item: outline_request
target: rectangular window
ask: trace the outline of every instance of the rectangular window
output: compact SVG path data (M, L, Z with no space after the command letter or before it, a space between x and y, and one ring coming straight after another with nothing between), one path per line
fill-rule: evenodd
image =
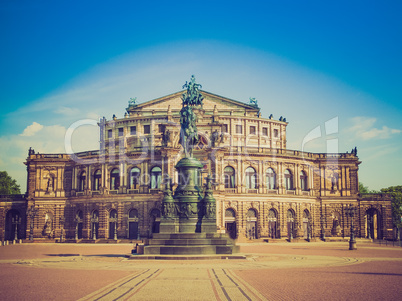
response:
M107 135L108 139L110 139L112 138L112 131L110 128L108 131L108 137Z
M136 135L136 126L131 126L130 129L130 135Z
M124 133L124 129L123 128L119 128L118 131L118 136L121 137L122 137Z
M242 125L236 125L236 134L242 134Z
M279 134L277 128L276 130L275 128L273 133L275 138L278 138Z
M268 128L267 127L263 127L262 132L263 136L268 136Z
M223 124L222 127L222 132L224 133L228 133L228 125L227 124Z
M251 135L255 135L256 133L256 127L254 126L250 126L250 133Z
M150 125L144 125L144 134L150 134L151 130L150 132Z

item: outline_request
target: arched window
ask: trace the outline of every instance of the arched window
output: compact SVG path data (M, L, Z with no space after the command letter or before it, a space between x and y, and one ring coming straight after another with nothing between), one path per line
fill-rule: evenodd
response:
M228 166L224 168L224 178L225 188L235 188L235 171L232 167Z
M119 188L120 184L120 174L119 169L116 168L112 170L110 176L110 190L117 190Z
M102 175L101 170L99 170L99 169L95 171L93 181L93 190L96 191L100 190L101 183L101 179Z
M156 166L157 167L153 167L151 171L151 189L158 189L160 188L161 182L162 172L160 167Z
M229 208L225 210L225 219L232 219L234 220L236 216L235 211L233 209Z
M78 220L78 222L82 222L83 218L83 211L80 210L76 212L76 220Z
M131 209L129 212L129 216L130 220L132 218L137 218L138 216L138 210L136 209Z
M307 181L307 176L305 172L303 171L301 171L300 174L300 186L301 190L306 191L308 190Z
M249 189L256 189L256 179L257 175L255 169L251 167L248 167L246 170L246 188Z
M79 185L78 190L80 191L84 191L86 188L86 172L84 171L82 171L79 176Z
M276 175L273 169L272 168L268 168L266 172L266 177L267 189L276 189Z
M116 218L117 218L117 212L114 208L112 211L111 209L109 216L111 219Z
M136 167L135 167L131 169L129 176L129 180L130 186L129 184L130 189L138 189L140 184L140 180L139 182L140 176L140 169Z
M288 190L293 190L293 177L291 171L288 169L286 169L284 173L285 183L285 189Z

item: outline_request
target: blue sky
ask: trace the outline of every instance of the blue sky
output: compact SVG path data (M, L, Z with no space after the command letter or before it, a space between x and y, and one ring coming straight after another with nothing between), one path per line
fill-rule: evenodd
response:
M327 151L329 139L337 139L339 152L345 152L357 146L360 160L360 181L374 190L402 183L402 150L402 87L402 58L402 3L398 1L338 1L333 3L320 1L150 1L16 1L2 0L0 4L0 26L2 34L2 44L0 48L1 92L0 170L7 170L25 190L26 172L23 164L30 146L43 153L64 152L64 137L66 129L75 122L82 119L110 118L114 114L121 117L130 97L137 97L140 102L176 92L193 73L205 90L245 102L251 97L256 97L265 117L272 113L274 117L285 116L289 122L288 131L288 148L320 152ZM97 148L97 130L89 127L80 129L73 138L76 151ZM322 136L302 146L303 137L319 126ZM337 117L337 133L326 136L325 124Z

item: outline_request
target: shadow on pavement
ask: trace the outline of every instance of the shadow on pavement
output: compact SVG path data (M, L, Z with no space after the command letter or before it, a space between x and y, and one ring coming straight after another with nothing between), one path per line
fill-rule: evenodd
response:
M83 257L109 257L111 258L116 257L120 257L125 258L126 254L97 254L95 255L83 255Z
M78 256L80 256L80 254L43 254L46 256L62 257Z

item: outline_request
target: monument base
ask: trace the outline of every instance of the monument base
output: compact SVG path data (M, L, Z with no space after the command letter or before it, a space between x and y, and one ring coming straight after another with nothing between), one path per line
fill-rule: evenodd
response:
M213 233L154 233L152 239L147 239L145 240L142 254L147 255L188 255L231 254L239 252L239 246L236 246L234 242L227 234L217 233Z

